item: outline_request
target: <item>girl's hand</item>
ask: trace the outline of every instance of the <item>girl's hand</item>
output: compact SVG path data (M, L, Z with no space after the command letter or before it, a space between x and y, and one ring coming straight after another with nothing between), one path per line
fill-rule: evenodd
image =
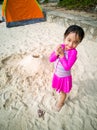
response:
M59 53L59 45L58 45L55 50L55 53L58 57Z
M59 57L62 58L64 57L64 54L60 54Z
M62 49L59 54L59 57L62 58L64 57L64 50Z
M62 45L58 45L57 47L57 51L60 58L64 57L64 47L63 49Z
M58 45L55 50L57 56L58 55L59 55L62 49L61 45Z
M64 49L61 44L57 46L55 51L56 55L60 57L60 58L64 57Z

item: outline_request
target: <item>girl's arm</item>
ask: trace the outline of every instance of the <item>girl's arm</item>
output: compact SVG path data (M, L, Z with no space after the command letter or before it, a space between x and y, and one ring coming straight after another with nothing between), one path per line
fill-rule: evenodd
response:
M70 50L69 55L67 60L65 56L60 58L60 62L61 62L65 70L70 70L73 65L75 62L77 58L77 51L75 50Z
M54 62L58 57L58 55L56 55L55 51L53 51L50 56L49 59L50 62Z

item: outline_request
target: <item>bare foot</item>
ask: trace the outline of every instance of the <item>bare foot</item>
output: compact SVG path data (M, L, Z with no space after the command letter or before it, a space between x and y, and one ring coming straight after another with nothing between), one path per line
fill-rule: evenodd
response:
M55 111L59 112L63 106L65 104L63 103L57 103L53 108Z
M60 92L60 96L59 100L55 106L54 105L54 110L58 111L59 112L63 106L66 98L66 94L64 92Z

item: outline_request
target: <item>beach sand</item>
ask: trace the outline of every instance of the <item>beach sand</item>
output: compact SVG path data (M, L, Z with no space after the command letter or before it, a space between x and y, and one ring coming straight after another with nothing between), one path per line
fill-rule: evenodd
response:
M66 28L61 26L54 23L50 23L46 22L17 27L11 28L6 28L5 22L2 23L0 23L0 130L97 130L97 70L97 53L95 49L97 45L96 43L85 38L78 48L78 59L74 66L72 71L73 79L73 87L63 107L60 112L57 112L52 109L58 99L59 94L54 92L51 87L51 82L53 71L53 64L49 62L49 56L50 54L57 44L63 43L63 35Z

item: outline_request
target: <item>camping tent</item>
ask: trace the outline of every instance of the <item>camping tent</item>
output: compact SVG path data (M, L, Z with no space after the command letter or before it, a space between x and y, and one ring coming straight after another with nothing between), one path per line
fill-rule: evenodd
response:
M2 7L2 19L4 19L6 23L7 28L8 27L12 27L17 26L24 25L37 22L45 21L44 15L37 1L35 0L4 0Z

